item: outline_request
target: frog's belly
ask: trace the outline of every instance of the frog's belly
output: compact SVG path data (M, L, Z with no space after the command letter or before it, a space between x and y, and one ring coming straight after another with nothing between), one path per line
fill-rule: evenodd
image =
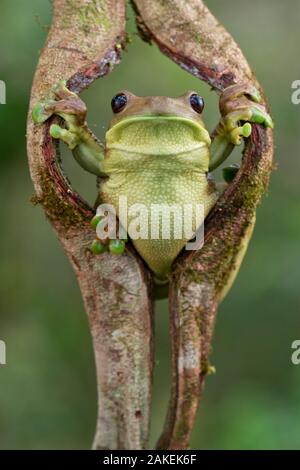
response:
M158 277L163 278L169 272L173 262L186 243L201 224L217 199L217 193L212 185L208 182L205 174L193 172L160 174L141 172L129 176L124 174L114 174L102 184L100 196L102 201L113 205L123 226L127 225L128 233L136 249L151 269ZM124 203L126 198L127 211L120 211L119 202L122 196L124 210ZM137 208L136 204L142 205Z

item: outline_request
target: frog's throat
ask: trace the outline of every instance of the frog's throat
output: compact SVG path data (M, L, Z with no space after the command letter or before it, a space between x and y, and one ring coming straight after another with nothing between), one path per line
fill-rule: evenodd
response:
M209 147L211 144L211 140L210 136L208 132L205 128L195 121L191 119L176 116L160 115L154 115L152 116L135 116L123 119L114 125L107 131L106 136L106 145L107 149L122 149L122 144L118 142L119 138L121 134L126 128L132 124L136 123L140 123L144 122L147 123L155 122L156 124L160 122L164 123L169 122L180 123L180 125L185 125L189 127L194 130L195 144L195 149L200 148L205 146Z

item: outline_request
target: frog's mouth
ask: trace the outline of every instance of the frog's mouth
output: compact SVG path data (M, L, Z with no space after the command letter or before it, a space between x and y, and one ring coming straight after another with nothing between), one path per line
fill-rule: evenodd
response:
M205 147L209 147L211 143L211 139L207 130L194 120L182 117L167 115L153 115L151 116L135 116L123 119L111 127L106 134L106 145L108 150L121 150L125 152L136 152L145 154L162 155L185 153Z

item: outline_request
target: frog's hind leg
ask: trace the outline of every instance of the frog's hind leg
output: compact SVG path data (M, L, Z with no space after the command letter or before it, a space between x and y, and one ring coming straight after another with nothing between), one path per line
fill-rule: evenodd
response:
M247 227L245 230L244 234L240 241L240 245L238 248L238 254L235 261L235 265L233 270L221 292L220 297L220 302L225 298L231 287L237 275L247 250L248 245L252 235L255 225L256 219L256 215L254 214ZM240 165L236 164L233 164L229 166L224 168L222 172L225 181L215 183L216 189L219 195L220 196L228 186L234 179L236 175L240 168Z
M223 168L222 172L223 178L227 184L230 184L234 179L240 168L240 165L238 164L232 164L228 166L224 168Z
M234 269L232 270L230 275L220 294L219 300L222 302L231 288L233 284L238 273L245 256L250 241L252 236L255 225L256 219L256 214L254 214L247 227L242 238L240 240L240 244L237 248L237 255L235 261Z
M240 168L240 164L233 164L226 167L222 169L222 174L224 181L218 182L215 183L216 191L217 191L219 196L225 191L228 186L234 179L236 175Z

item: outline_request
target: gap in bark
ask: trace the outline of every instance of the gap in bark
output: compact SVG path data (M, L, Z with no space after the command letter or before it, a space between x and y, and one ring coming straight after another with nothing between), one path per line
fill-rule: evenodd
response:
M143 41L137 36L135 23L130 12L127 30L132 41L128 47L128 51L122 52L122 61L110 74L95 81L88 89L83 91L79 96L85 101L88 110L87 120L91 129L104 144L105 134L113 115L110 104L112 97L120 90L127 89L138 95L161 95L177 97L189 90L195 90L204 97L206 105L203 116L207 130L212 131L219 120L218 97L215 93L211 91L208 85L183 70L161 53L155 44L151 46ZM69 179L73 188L93 207L97 196L96 178L80 168L65 145L61 144L60 149L63 170Z

